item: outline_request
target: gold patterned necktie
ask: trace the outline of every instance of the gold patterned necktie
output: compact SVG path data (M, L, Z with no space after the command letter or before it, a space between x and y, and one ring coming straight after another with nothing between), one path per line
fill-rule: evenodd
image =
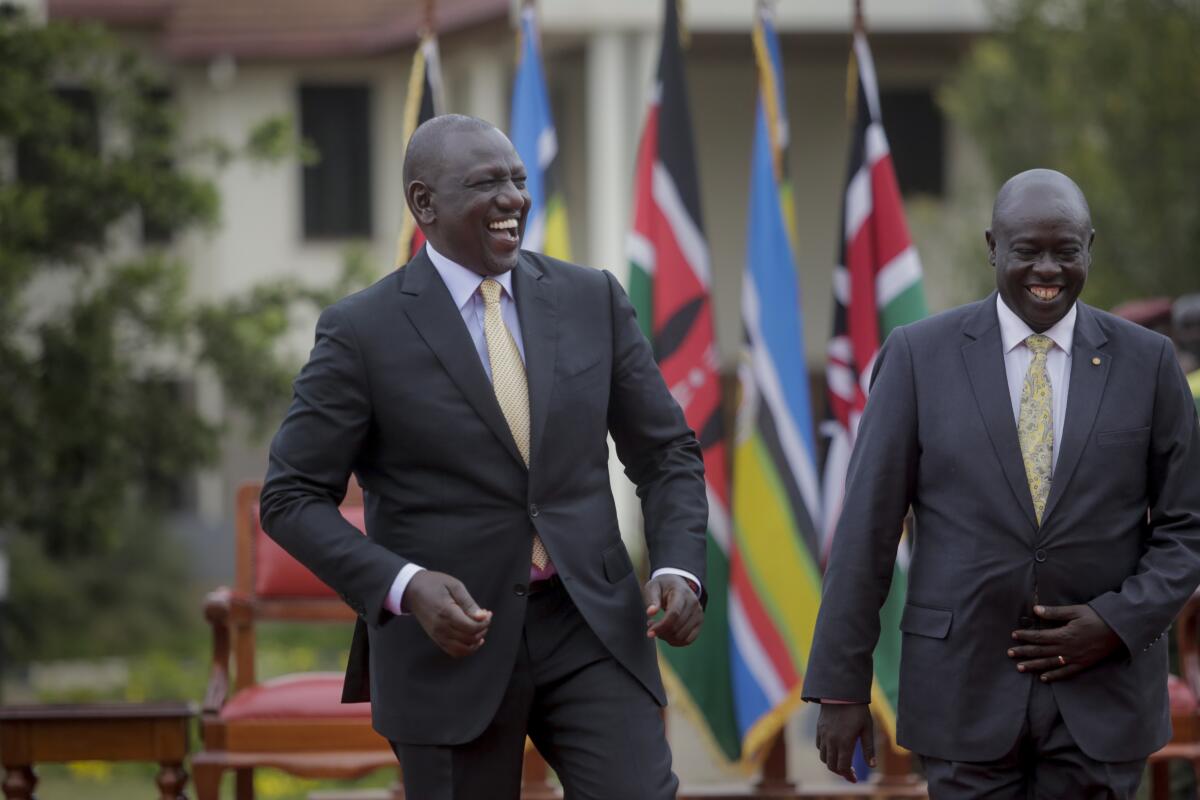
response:
M1052 405L1052 390L1046 365L1048 353L1054 341L1043 334L1033 334L1024 341L1033 355L1023 383L1018 414L1018 435L1024 465L1038 523L1041 524L1050 488L1053 468L1054 427Z
M500 303L502 286L492 278L486 278L480 283L479 291L485 303L484 328L494 392L521 456L528 467L530 458L530 410L527 378L524 363L511 333L503 321ZM533 543L532 564L540 570L545 569L550 557L540 539L535 533Z

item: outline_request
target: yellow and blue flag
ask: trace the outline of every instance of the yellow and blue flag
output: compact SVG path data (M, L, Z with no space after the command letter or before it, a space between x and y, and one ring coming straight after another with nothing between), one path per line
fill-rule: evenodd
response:
M533 201L523 239L523 248L556 258L570 260L570 250L566 211L557 177L556 163L558 146L544 75L534 8L530 5L523 9L520 22L520 54L515 77L510 118L510 138L527 169L526 187Z

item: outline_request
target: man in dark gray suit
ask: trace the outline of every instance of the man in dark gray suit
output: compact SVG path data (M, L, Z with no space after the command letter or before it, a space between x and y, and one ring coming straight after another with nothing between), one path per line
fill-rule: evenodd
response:
M526 733L562 779L568 798L602 800L668 800L677 790L660 710L665 701L653 639L690 645L701 627L707 510L700 447L662 378L627 297L611 275L519 250L529 205L524 166L504 134L481 120L449 114L421 125L410 140L404 168L407 201L428 245L402 269L324 311L318 323L314 350L296 381L294 401L274 441L261 502L264 527L284 548L336 590L359 615L343 699L371 699L374 727L392 742L402 764L407 795L414 800L517 799ZM608 434L641 498L652 577L641 590L619 533L608 475ZM337 511L352 472L364 489L367 535L363 538Z
M1132 798L1148 756L1169 739L1166 631L1200 579L1200 432L1186 385L1168 339L1076 301L1089 271L1094 234L1085 197L1069 177L1037 169L1011 178L999 191L986 238L998 290L988 298L895 330L879 353L849 472L845 503L834 540L804 690L805 699L822 702L816 738L829 769L854 780L851 761L856 741L873 760L873 733L869 707L873 652L904 516L913 510L915 530L903 630L897 741L921 756L933 798Z

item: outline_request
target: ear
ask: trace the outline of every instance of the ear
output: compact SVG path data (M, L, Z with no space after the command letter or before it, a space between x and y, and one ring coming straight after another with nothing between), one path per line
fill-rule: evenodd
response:
M406 192L406 199L409 209L419 226L432 225L436 220L436 213L433 203L433 192L423 181L415 180L409 183Z
M996 265L996 241L991 229L987 229L985 232L985 238L988 248L988 260L993 269Z

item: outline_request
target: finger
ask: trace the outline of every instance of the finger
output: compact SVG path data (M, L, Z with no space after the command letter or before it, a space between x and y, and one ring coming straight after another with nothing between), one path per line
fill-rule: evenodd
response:
M1051 645L1060 644L1065 640L1064 628L1056 628L1052 629L1025 629L1012 632L1012 639L1038 645Z
M1080 606L1048 606L1038 605L1034 607L1034 614L1043 619L1055 621L1068 621L1076 618L1080 616Z
M668 608L660 619L656 621L651 625L650 632L657 636L677 634L680 618L679 610L672 608Z
M1057 656L1060 651L1052 647L1036 645L1022 645L1013 647L1008 649L1007 654L1010 658L1028 659L1041 658L1051 658Z
M650 580L645 586L643 591L644 599L647 605L646 613L648 617L653 617L658 613L662 606L662 587L660 582L656 580Z
M857 778L853 770L853 761L854 747L852 743L847 746L839 746L837 753L837 767L836 772L847 780L853 783L857 783Z
M1050 658L1043 658L1024 661L1017 664L1018 671L1023 672L1042 672L1063 667L1063 663L1056 657Z
M691 644L697 639L701 630L703 618L698 616L691 620L687 627L681 632L681 636L686 644Z
M873 727L873 721L869 715L866 727L861 738L863 754L869 766L874 770L877 766L875 751L875 739Z
M471 596L464 584L459 581L448 582L446 587L451 597L467 616L476 621L490 620L491 612L480 608Z
M1047 683L1059 681L1073 676L1082 671L1085 667L1081 664L1069 664L1064 667L1046 672L1039 676L1042 681Z
M454 603L447 603L438 610L438 621L440 629L450 632L463 639L473 639L486 632L490 625L490 617L480 620L468 616L461 607Z

